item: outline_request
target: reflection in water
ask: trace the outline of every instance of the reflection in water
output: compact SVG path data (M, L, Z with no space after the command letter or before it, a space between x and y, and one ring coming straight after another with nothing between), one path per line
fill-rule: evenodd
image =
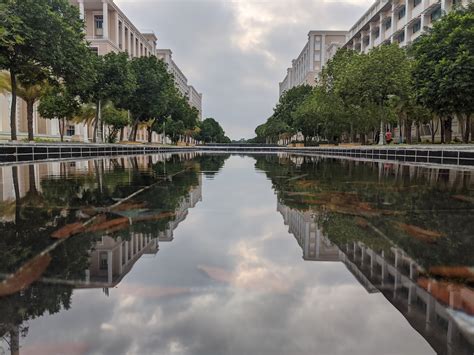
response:
M129 159L84 161L75 163L51 163L0 168L1 189L0 230L1 255L0 268L4 281L0 286L0 320L0 334L6 341L13 355L19 353L21 336L26 336L28 329L24 322L47 313L52 314L69 309L73 288L102 288L106 294L121 281L143 255L158 253L159 243L173 241L173 232L186 217L188 209L193 208L202 199L200 163L215 169L211 176L221 168L227 156L216 157L201 157L194 154L182 154L175 156L166 154L149 157L133 157ZM47 262L40 266L37 254L43 259L47 256ZM76 234L77 238L56 242L51 237L64 240ZM149 198L156 195L160 198L155 200ZM113 223L123 218L124 223Z
M73 313L79 328L88 328L94 316L83 320L80 313L89 311L76 303L71 307L73 296L100 288L108 296L105 308L125 313L131 302L144 302L135 315L144 313L160 299L160 312L138 330L146 339L155 338L170 345L159 353L206 354L276 353L313 354L317 345L322 353L346 353L355 346L349 340L358 323L366 321L369 332L379 334L380 330L363 317L372 311L362 310L357 320L341 319L348 329L317 333L330 343L330 350L322 350L323 344L303 343L296 329L316 327L321 311L316 305L331 301L326 298L333 285L357 284L364 296L352 292L353 301L340 294L340 308L357 309L357 303L370 304L370 298L385 297L382 320L394 306L436 352L443 354L473 354L472 324L474 312L472 236L473 232L474 177L472 172L281 155L232 158L222 169L229 156L189 153L71 162L57 162L0 168L0 273L4 281L0 286L0 334L5 340L0 345L17 355L33 323L41 338L47 330L37 327L48 319L47 315ZM245 163L256 160L256 171L268 178L277 194L277 209L302 251L305 263L300 265L278 237L278 228L266 213L267 201L273 216L274 200L265 200L261 186L252 189L254 174ZM96 350L91 344L73 343L30 353L119 353L126 350ZM240 349L239 334L246 323L257 331L251 347ZM146 256L156 256L163 242L172 242L170 248L146 268L142 268ZM182 242L175 232L190 223L195 237ZM392 353L396 350L392 343L386 351L376 346L357 349L359 353ZM201 318L185 318L188 309L203 311ZM113 331L115 326L104 321L100 325L100 332ZM214 327L214 322L238 319L239 328L232 323ZM338 324L338 307L334 309L328 323ZM140 273L148 274L139 283L126 281ZM422 347L408 339L413 353L421 353ZM284 317L283 333L276 333L275 324ZM230 337L213 338L211 332L229 333ZM162 259L167 272L155 272ZM118 336L108 340L121 346L122 337ZM294 307L305 302L312 307L302 310ZM337 266L350 272L348 282ZM313 311L316 321L303 323ZM184 223L191 209L198 213ZM158 353L156 346L140 353ZM211 314L215 321L202 326ZM270 230L259 230L269 220ZM62 323L74 333L73 323ZM263 338L274 339L274 349ZM248 195L254 198L251 203L244 203ZM161 338L149 330L162 331Z
M451 193L450 199L469 203L473 201L474 174L470 172L421 168L376 164L357 166L357 163L347 161L351 186L349 191L343 185L347 177L323 170L324 166L318 158L292 158L269 167L268 160L274 163L275 157L257 162L270 177L279 195L277 208L302 250L304 260L338 262L343 262L347 268L369 293L382 292L388 301L401 312L410 323L430 344L438 353L459 354L472 354L474 350L473 318L474 314L474 290L468 285L474 281L472 242L473 232L472 205L448 206L445 200L440 200L427 211L423 211L421 205L426 204L430 194ZM439 233L416 226L385 232L375 226L378 217L385 216L383 223L387 223L387 215L404 221L397 224L406 226L414 220L431 227L434 219L418 219L413 215L436 214L444 212L449 217L454 212L459 225L466 233L460 235L449 229ZM444 259L450 251L439 248L426 236L441 236L451 239L448 243L459 243L457 252ZM421 195L419 200L410 193L411 205L406 205L404 200L392 195L391 190L403 195L404 190L415 191ZM371 181L366 178L360 182L358 174L378 167L378 181ZM407 250L417 249L416 255L431 253L427 258L420 257L419 261L427 265L423 267L398 244L407 246ZM438 267L432 262L438 258L456 266ZM406 232L408 240L399 241L400 232ZM298 176L291 166L307 174ZM459 264L459 260L467 260L468 264ZM384 206L380 211L376 209L375 205ZM281 173L283 169L287 169L287 175ZM444 279L431 278L442 275ZM285 205L285 201L290 204L296 208Z

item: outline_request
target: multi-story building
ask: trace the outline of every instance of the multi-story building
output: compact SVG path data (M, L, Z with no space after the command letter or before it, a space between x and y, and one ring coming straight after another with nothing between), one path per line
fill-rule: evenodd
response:
M135 26L123 13L114 2L113 0L70 0L71 4L79 6L80 14L86 25L86 38L90 43L91 49L100 55L104 55L111 52L125 52L129 53L131 57L136 57L147 56L155 54L156 43L157 39L155 35L151 33L141 33Z
M334 55L336 51L346 43L347 31L310 31L308 35L308 40L298 57L292 61L292 67L287 69L287 75L280 84L280 96L286 91L296 86L307 84L312 86L316 85L316 79L326 62Z
M367 52L378 45L392 43L398 43L403 46L410 44L417 38L439 18L446 12L450 11L456 4L466 4L469 0L377 0L357 22L349 31L345 47L361 52Z
M172 51L169 49L156 49L156 56L164 61L168 66L168 70L174 77L175 82L176 86L182 95L187 97L190 105L196 108L199 112L199 118L202 119L202 94L198 93L196 89L192 86L188 85L188 80L182 71L174 61L172 57Z

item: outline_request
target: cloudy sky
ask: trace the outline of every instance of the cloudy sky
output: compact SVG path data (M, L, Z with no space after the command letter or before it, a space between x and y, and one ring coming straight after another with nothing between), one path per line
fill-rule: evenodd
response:
M266 120L272 113L272 109L278 98L278 84L284 77L286 69L303 48L309 30L330 29L334 30L349 29L366 10L373 0L163 0L114 0L140 30L153 30L159 38L159 47L172 49L175 61L187 76L190 83L203 93L204 117L213 117L220 121L230 138L252 137L256 126Z

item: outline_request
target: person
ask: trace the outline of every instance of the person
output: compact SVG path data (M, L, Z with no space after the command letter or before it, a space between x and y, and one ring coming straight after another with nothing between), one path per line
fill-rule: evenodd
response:
M392 132L391 134L390 130L387 130L385 137L386 139L387 144L390 144L391 143L393 139L392 138Z

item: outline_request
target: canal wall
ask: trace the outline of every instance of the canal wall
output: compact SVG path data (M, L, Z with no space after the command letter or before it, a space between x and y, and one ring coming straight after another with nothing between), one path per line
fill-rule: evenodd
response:
M474 146L467 145L451 146L430 146L426 145L408 146L399 146L321 147L295 148L276 146L242 144L220 145L205 145L193 147L160 146L156 145L111 144L47 143L0 143L0 165L48 160L89 158L132 155L144 155L171 152L188 152L192 151L234 153L240 154L245 153L283 153L310 156L321 156L373 161L392 161L419 164L455 166L474 168Z
M60 144L56 143L0 143L0 165L39 161L89 158L119 156L134 155L144 155L171 152L188 152L196 149L188 147L177 147L145 145L117 144L81 144L75 143L71 144L65 143Z
M467 145L445 146L430 146L426 145L414 146L385 146L321 147L294 148L286 147L266 147L262 145L208 145L199 147L200 150L205 151L236 153L250 152L257 153L286 153L298 155L335 157L346 158L351 158L361 160L393 161L434 165L446 165L467 167L474 168L474 146Z

